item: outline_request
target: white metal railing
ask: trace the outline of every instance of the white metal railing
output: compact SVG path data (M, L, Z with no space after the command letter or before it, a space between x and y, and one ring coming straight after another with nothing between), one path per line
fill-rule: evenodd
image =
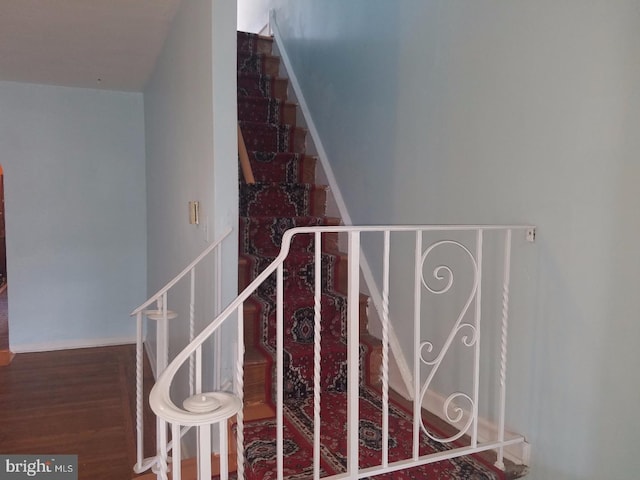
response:
M199 479L210 478L210 426L219 425L221 462L227 458L225 421L237 415L237 479L244 479L244 426L242 409L244 376L243 306L245 302L272 273L276 275L276 429L277 479L283 479L284 439L284 263L295 235L314 235L314 272L321 272L322 234L332 232L348 236L347 349L347 470L334 478L362 478L424 465L442 460L489 450L497 451L497 467L504 468L504 451L506 447L525 443L524 437L507 433L505 429L508 315L513 232L534 232L531 226L461 225L457 226L378 226L298 227L284 233L280 255L184 349L174 359L160 376L150 395L150 405L158 417L171 424L176 433L182 426L199 426L201 443L198 451ZM362 235L382 235L381 271L382 295L382 364L381 368L382 414L382 456L380 464L364 467L359 464L359 343L360 247ZM413 250L413 310L413 446L406 459L390 462L387 454L389 447L389 341L390 311L399 304L391 298L392 259L408 250L391 242L393 237L412 238ZM224 322L231 318L237 320L237 364L234 394L220 399L219 406L197 410L179 407L171 397L171 384L178 370ZM470 361L466 368L471 386L468 390L456 391L443 400L441 412L434 412L447 421L457 432L445 438L430 431L423 421L422 409L447 356L455 352L454 343L460 348L471 350ZM314 447L313 451L314 479L320 479L321 373L321 279L317 274L314 283ZM454 316L453 325L440 342L424 338L427 320L429 326L443 323L434 314L426 297L443 298L461 298L463 307ZM495 294L493 299L484 298L496 304L495 320L499 320L497 329L483 328L485 338L494 337L499 346L494 370L486 373L480 347L483 308L483 289ZM498 425L496 438L484 438L479 433L481 399L498 397L495 405L482 405L482 412L492 411ZM470 291L462 297L453 296L454 272L466 260L469 277L459 283ZM419 446L424 435L448 447L444 451L420 456ZM498 376L498 392L482 397L479 389L490 375ZM159 479L167 479L166 450L160 456ZM485 279L485 269L500 277L499 285L492 287ZM228 478L227 464L221 463L221 479ZM492 249L486 248L486 236L492 237ZM203 404L206 396L224 395L213 392L202 395Z
M161 452L165 452L165 463L164 467L166 472L166 454L172 450L178 454L173 455L179 459L180 440L189 428L184 428L177 432L173 432L172 441L167 442L167 424L161 419L156 420L156 455L144 459L144 351L145 321L152 320L156 322L156 339L155 372L158 376L166 369L169 358L169 321L177 317L176 313L168 309L168 292L189 275L189 342L193 340L195 336L196 270L206 258L213 253L214 257L213 297L214 313L220 312L222 276L221 268L222 242L232 233L232 228L227 228L218 239L212 243L192 262L155 294L133 311L130 315L136 318L137 331L136 342L136 441L137 455L134 472L141 473L153 467L162 470L163 466L159 459ZM198 349L189 359L189 389L191 396L202 391L202 350ZM219 345L219 337L215 341Z

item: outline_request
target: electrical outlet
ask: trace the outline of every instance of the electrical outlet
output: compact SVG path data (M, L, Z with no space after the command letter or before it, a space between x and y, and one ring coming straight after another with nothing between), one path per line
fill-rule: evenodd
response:
M535 227L531 227L526 230L526 240L529 242L534 243L536 238L536 229Z

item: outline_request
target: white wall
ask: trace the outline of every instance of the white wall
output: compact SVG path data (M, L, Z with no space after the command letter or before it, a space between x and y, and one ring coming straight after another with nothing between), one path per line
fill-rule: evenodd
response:
M245 32L258 33L268 24L269 0L238 0L237 5L237 15L238 19L237 30Z
M42 350L132 341L135 336L134 322L129 318L130 311L145 298L146 256L144 145L142 94L0 82L0 161L5 171L6 220L9 290L9 325L11 349L15 351Z
M640 468L635 439L640 428L640 378L634 371L640 360L637 286L640 282L640 218L637 213L640 98L637 87L640 81L640 10L634 0L582 0L521 2L441 0L363 0L314 2L310 0L272 0L285 41L339 182L354 223L533 223L538 225L538 241L525 254L524 263L513 272L524 291L513 295L513 310L521 313L512 322L510 425L526 435L533 447L532 480L635 479ZM412 332L399 330L400 340L407 345Z
M175 18L152 77L144 92L147 156L148 254L148 294L153 294L176 275L228 226L236 227L237 221L237 175L235 53L235 2L191 0L182 4ZM172 357L185 345L188 331L188 294L186 285L169 298L169 308L176 310L180 317L171 326L170 352ZM224 304L228 303L237 291L237 232L225 242ZM209 262L201 271L203 276L198 278L201 288L197 300L197 321L200 327L213 320L212 303L212 277L205 271L213 266ZM188 225L188 203L191 199L200 202L201 225ZM147 339L152 352L156 348L152 329ZM234 339L230 331L229 341L224 343L229 355Z

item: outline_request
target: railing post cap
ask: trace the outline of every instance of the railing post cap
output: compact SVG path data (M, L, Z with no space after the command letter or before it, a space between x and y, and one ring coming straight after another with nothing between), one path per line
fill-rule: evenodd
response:
M163 310L146 310L143 312L149 320L159 321L165 319ZM176 312L167 309L166 315L166 319L169 320L175 319L178 316Z

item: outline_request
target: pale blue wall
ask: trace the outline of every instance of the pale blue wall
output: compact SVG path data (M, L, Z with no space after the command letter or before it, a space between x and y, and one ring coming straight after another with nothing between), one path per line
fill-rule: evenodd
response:
M584 0L517 2L490 0L326 0L272 0L285 41L354 223L533 223L538 225L538 241L526 254L530 266L513 274L528 289L513 301L527 309L512 321L511 385L525 390L527 398L518 398L510 413L510 424L526 434L533 447L533 469L528 478L539 480L635 480L640 469L636 438L640 427L640 377L635 371L640 362L637 287L640 283L640 217L637 213L639 177L640 71L640 10L634 0ZM406 345L410 340L410 330L397 332Z
M235 49L236 3L227 1L191 0L182 4L174 20L152 77L144 92L147 157L148 250L148 294L153 294L184 268L229 226L234 227L234 233L224 244L224 272L223 304L227 303L237 294L237 171ZM170 348L172 357L185 346L188 332L188 290L182 285L169 299L169 307L180 314L179 321L172 322ZM212 280L210 275L199 280L202 289L196 301L197 324L201 327L213 320L212 305ZM188 224L188 203L191 199L200 202L201 224L197 226ZM155 351L154 329L147 338L151 352ZM231 330L225 345L229 355L235 330ZM211 262L199 271L211 271Z
M129 317L130 311L144 299L146 279L146 240L143 107L142 94L0 82L0 161L5 171L6 215L9 290L9 324L11 348L17 351L83 346L131 340L135 335L134 324Z

